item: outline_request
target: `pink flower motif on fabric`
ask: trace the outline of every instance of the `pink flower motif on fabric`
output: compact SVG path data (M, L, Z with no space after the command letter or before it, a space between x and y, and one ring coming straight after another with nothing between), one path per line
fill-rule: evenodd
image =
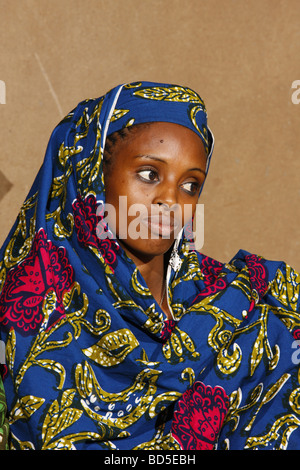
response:
M171 433L173 437L179 444L182 450L212 450L216 442L223 423L229 407L229 399L223 388L219 386L213 387L204 384L198 381L184 393L178 403L175 411L171 429Z
M57 299L56 308L48 326L61 317L64 313L64 309L62 299L65 292L69 289L73 282L74 276L73 269L69 263L65 248L61 247L57 247L50 241L48 241L45 231L42 228L35 236L31 250L26 259L17 266L8 271L6 280L0 296L0 322L8 329L12 327L17 330L24 336L32 335L37 331L43 319L42 304L49 289L54 289Z
M219 276L223 268L223 264L209 257L205 256L202 260L200 267L202 273L204 277L205 288L197 295L193 301L193 304L198 301L202 298L212 295L226 288L227 287L227 283L225 279Z
M82 246L90 246L96 248L101 254L106 263L110 266L113 272L117 265L117 254L120 249L119 245L114 239L110 238L110 234L106 225L102 221L104 216L99 209L98 204L94 195L90 194L83 200L79 195L73 203L74 222L78 240ZM104 232L107 232L107 238L103 237Z
M163 329L162 330L160 335L160 339L164 342L166 342L170 337L177 323L175 320L171 319L167 320L165 320Z
M300 340L300 329L296 329L293 331L293 335L294 339L299 340Z
M223 268L223 264L213 259L206 256L202 259L201 266L201 271L204 276L204 284L208 286L213 284L217 279L219 275Z
M267 284L268 275L267 271L264 265L264 260L260 258L254 254L245 256L245 258L249 272L249 276L252 290L256 292L258 297L255 301L253 298L250 302L249 312L252 311L255 305L265 294L268 288L268 282Z

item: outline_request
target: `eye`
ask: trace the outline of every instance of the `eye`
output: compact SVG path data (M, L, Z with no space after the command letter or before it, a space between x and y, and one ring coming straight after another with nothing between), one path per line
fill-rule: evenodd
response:
M183 190L193 196L198 192L199 192L200 188L200 183L193 181L189 182L187 182L182 184L181 186Z
M158 180L158 172L152 169L143 169L138 172L138 176L143 180L147 182L159 181Z

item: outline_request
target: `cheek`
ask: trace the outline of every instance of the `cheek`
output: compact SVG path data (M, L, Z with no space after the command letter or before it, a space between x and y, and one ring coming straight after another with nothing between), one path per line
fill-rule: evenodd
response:
M145 195L137 191L133 184L131 187L126 180L126 187L120 183L116 184L114 183L106 190L106 204L107 214L106 219L110 229L116 234L118 238L126 239L128 236L128 229L131 223L144 214L147 209L146 199Z
M112 204L117 208L119 199L119 197L127 195L128 189L128 184L126 181L125 177L120 175L119 172L116 176L113 172L104 177L105 187L105 199L107 203Z
M195 213L197 204L197 200L196 200L192 202L186 202L178 204L178 210L176 215L175 215L177 219L181 221L182 227L188 223L193 217Z

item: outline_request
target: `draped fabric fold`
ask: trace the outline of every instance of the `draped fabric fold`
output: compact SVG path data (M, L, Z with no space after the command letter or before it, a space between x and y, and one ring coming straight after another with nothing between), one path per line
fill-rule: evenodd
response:
M186 450L215 449L300 449L300 390L297 347L300 336L299 300L300 275L284 263L271 261L242 250L228 263L221 263L198 252L184 230L174 246L173 255L181 262L169 264L168 295L174 318L167 320L134 263L114 238L98 236L110 230L104 223L105 191L102 164L106 137L116 131L143 122L172 122L188 127L199 135L206 149L208 170L213 147L213 137L208 127L204 102L193 90L175 85L137 82L116 87L101 98L83 101L57 125L51 136L42 167L0 252L0 345L5 351L5 362L1 367L6 403L0 390L0 438L7 439L7 424L3 417L7 406L10 429L9 445L11 449L98 449Z

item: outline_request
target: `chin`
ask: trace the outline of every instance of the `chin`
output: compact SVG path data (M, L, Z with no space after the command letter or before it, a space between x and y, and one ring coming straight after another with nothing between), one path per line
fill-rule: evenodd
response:
M166 254L170 250L174 243L174 239L156 239L140 240L142 239L126 241L123 240L119 242L123 248L128 255L132 255L137 258L141 260L146 260L158 256L162 256Z

